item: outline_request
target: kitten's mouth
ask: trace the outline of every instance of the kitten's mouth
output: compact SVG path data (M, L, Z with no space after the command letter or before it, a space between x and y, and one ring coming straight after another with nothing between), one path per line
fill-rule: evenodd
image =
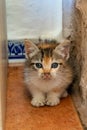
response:
M51 78L42 78L45 80L51 80Z

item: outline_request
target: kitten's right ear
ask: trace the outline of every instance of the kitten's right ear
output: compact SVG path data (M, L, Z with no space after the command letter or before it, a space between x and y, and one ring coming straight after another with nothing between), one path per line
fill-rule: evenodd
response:
M32 42L27 39L24 40L25 46L25 50L26 56L32 58L39 50L39 48Z

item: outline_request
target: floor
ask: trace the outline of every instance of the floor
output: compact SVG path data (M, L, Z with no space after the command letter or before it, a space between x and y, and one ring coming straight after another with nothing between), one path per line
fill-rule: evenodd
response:
M7 98L7 105L6 122L6 130L83 130L80 121L73 103L71 97L69 96L61 101L61 104L57 105L59 106L51 107L46 107L48 106L37 108L31 106L30 102L30 98L25 86L23 82L23 67L10 67L9 70L8 77L8 81Z

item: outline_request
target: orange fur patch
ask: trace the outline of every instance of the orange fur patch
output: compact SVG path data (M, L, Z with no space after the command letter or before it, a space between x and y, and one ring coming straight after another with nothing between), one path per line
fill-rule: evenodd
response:
M45 56L43 59L44 64L45 68L43 70L44 73L50 73L50 69L52 68L49 67L51 63L51 59L52 61L51 57L49 57Z
M43 59L45 64L47 64L51 61L51 57L49 57L45 56Z
M44 43L40 43L42 44L38 44L38 47L43 49L50 48L54 48L59 44L54 44L50 43L52 44Z

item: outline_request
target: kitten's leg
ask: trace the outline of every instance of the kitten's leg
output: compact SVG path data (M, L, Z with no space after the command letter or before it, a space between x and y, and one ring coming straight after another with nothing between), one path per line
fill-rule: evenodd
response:
M55 92L52 91L47 94L46 105L53 106L54 106L60 103L60 101L59 94Z
M35 89L32 89L31 94L32 94L32 98L31 103L32 105L38 107L46 105L45 104L45 94L37 89L33 88Z
M61 97L64 98L68 96L68 92L65 90Z

